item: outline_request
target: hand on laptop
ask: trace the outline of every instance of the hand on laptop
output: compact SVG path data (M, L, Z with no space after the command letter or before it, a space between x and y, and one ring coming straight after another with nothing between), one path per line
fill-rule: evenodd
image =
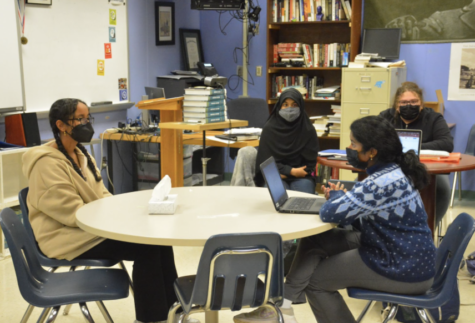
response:
M348 190L344 188L344 185L339 182L336 185L332 183L328 183L328 187L322 185L322 190L324 193L324 195L327 200L329 199L330 191L335 190L342 190L345 194L347 191Z
M301 166L303 167L296 168L292 168L291 172L290 172L292 176L299 178L302 178L308 175L308 174L305 170L307 166Z

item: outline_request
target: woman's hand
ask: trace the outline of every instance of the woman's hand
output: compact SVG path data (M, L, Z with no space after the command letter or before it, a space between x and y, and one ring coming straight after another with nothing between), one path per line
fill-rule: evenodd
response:
M287 176L282 174L280 174L281 179L287 179Z
M332 183L328 183L329 187L325 187L323 184L321 188L324 193L325 198L328 200L330 196L330 191L335 190L335 191L340 190L342 190L345 194L347 191L344 187L344 185L339 182L336 185Z
M308 175L308 174L305 170L306 166L301 166L303 167L296 168L292 168L291 172L289 173L293 176L297 178L302 178Z

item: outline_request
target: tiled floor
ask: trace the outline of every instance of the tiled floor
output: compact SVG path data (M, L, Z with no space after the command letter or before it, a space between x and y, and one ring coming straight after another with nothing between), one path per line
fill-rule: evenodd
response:
M27 305L20 295L11 259L0 260L0 322L20 322ZM461 271L459 275L459 282L461 297L461 313L457 323L474 323L475 311L475 285L470 284L466 279L469 274L465 271ZM179 247L174 250L179 275L195 274L202 248L195 247ZM133 300L130 295L127 299L115 301L105 302L107 308L116 323L131 323L135 320ZM454 208L448 211L447 218L452 218L462 212L466 212L475 217L475 202L464 199L460 202L456 201ZM297 319L301 323L316 322L308 304L294 306ZM77 306L74 306L68 316L60 315L55 322L85 322ZM364 302L347 298L344 290L343 295L347 300L352 312L357 316L365 304ZM381 309L381 305L376 305L366 318L364 322L380 322L379 313ZM103 318L95 304L92 303L88 305L96 322L104 322ZM236 312L222 311L219 316L221 322L231 322ZM29 321L35 323L40 313L40 309L35 309ZM475 238L473 238L466 252L475 251ZM197 318L204 322L204 315L196 315ZM131 270L131 263L127 263L129 270Z

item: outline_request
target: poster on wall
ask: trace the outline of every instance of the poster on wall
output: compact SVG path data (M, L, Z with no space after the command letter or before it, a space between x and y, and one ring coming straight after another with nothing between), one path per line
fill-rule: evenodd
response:
M467 101L475 101L475 43L452 43L451 49L449 79L448 100Z
M475 40L475 0L401 0L365 0L364 28L402 28L402 42L407 43L466 42Z

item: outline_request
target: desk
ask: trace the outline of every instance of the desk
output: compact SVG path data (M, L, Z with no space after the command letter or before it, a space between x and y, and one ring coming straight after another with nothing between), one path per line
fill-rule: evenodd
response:
M433 233L436 226L435 220L436 190L436 174L445 174L449 173L475 169L475 157L473 156L462 154L461 159L459 163L428 162L424 162L425 167L426 166L430 176L430 184L419 192L420 193L428 218L428 223L430 228ZM351 165L347 164L347 161L343 161L329 160L324 157L318 157L317 160L318 163L326 166L350 170L356 170ZM358 172L358 180L362 180L367 176L365 172L363 171Z
M162 141L162 137L151 134L134 134L112 133L104 133L99 136L105 140L130 142L160 144ZM255 140L239 141L229 144L208 139L206 139L205 142L206 146L220 147L241 148L248 146L257 147L259 144L259 140ZM182 145L203 145L202 132L189 134L183 134ZM107 151L108 159L107 161L109 173L112 182L114 182L113 152L113 145L109 142L107 145ZM224 133L221 131L208 131L207 134L212 136ZM132 180L136 180L134 176ZM125 167L123 164L121 167Z
M106 238L136 243L175 246L203 246L210 236L225 233L277 232L281 235L283 240L290 240L320 233L332 229L334 225L327 223L323 223L317 215L276 213L267 188L222 186L209 186L207 187L190 187L172 188L171 194L178 194L178 203L176 213L172 215L148 215L148 202L152 194L151 190L122 194L94 201L81 207L76 214L76 222L80 228L90 233ZM206 322L218 322L218 312L206 312ZM289 196L309 196L309 194L292 191L288 191Z

